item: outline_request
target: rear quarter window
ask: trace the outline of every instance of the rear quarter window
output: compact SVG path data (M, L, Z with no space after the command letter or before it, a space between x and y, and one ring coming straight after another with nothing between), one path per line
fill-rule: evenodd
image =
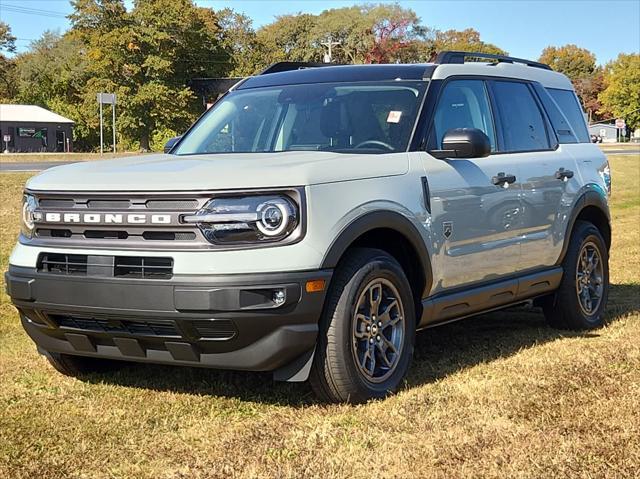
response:
M547 90L569 122L579 142L588 143L590 142L589 136L583 112L579 102L575 94L572 90L566 90L547 88Z

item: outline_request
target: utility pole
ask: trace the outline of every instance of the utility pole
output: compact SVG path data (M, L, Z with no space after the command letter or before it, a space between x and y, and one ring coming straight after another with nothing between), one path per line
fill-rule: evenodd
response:
M331 63L332 61L332 48L333 46L337 46L341 44L342 43L338 41L334 42L331 35L330 34L326 42L321 42L321 45L326 46L328 49L328 53L325 53L324 58L324 63Z

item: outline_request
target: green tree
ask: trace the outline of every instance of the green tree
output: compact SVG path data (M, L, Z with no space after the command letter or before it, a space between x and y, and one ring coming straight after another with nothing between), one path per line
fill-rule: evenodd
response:
M261 28L257 32L257 40L260 44L263 51L263 66L280 61L322 61L322 51L315 35L315 28L317 20L316 15L306 14L278 16L274 22Z
M77 149L91 149L98 141L98 128L97 107L94 97L92 102L86 102L83 93L90 78L88 70L88 60L84 46L80 40L69 34L62 36L58 33L46 31L40 39L31 43L28 52L18 55L15 60L16 69L15 80L17 100L23 103L34 104L42 106L74 120L74 144Z
M551 46L545 48L540 56L539 61L548 65L553 69L564 74L573 81L592 75L596 69L596 60L595 55L588 50L577 46L573 44L570 44L559 47Z
M229 59L220 42L220 31L217 18L212 10L195 6L192 0L137 0L132 10L127 11L122 0L76 0L71 18L74 36L80 38L85 45L90 62L88 68L91 78L86 84L83 94L85 103L95 102L95 94L100 91L114 92L119 96L118 113L119 130L125 144L148 150L155 132L161 130L168 135L185 130L203 107L189 86L190 79L199 77L226 75L230 66Z
M598 97L605 111L609 112L614 116L625 119L629 129L640 128L640 54L635 53L633 54L620 54L616 60L608 64L605 68L605 76L604 80L606 87Z
M220 39L221 44L228 55L230 63L230 68L229 75L241 77L252 75L267 66L263 57L263 52L250 18L229 8L226 8L217 12L221 32Z
M507 52L493 44L482 41L479 32L471 28L469 28L461 31L457 30L448 30L444 31L434 30L431 34L431 38L427 45L432 54L448 50L464 51L505 55Z
M14 62L9 58L4 55L4 52L9 53L14 53L16 49L15 43L16 37L11 34L11 29L9 25L0 21L0 101L4 102L12 99L15 94L14 84L12 78L15 68Z

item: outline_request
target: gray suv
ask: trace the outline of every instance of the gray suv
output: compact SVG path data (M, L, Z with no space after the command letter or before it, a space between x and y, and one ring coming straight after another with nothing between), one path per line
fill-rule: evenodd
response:
M608 199L611 183L606 157L590 140L581 107L568 79L543 64L510 57L464 52L443 52L430 64L329 66L282 62L235 85L181 137L171 141L164 154L82 163L54 168L30 179L24 193L22 232L11 256L5 284L27 332L56 370L77 376L128 361L272 372L276 380L309 381L323 400L359 402L396 392L410 367L416 330L532 300L541 307L551 326L582 330L602 325L609 284L608 255L611 239Z

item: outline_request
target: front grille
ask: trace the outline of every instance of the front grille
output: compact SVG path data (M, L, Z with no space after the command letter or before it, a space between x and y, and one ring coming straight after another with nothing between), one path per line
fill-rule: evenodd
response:
M40 255L38 263L38 270L44 272L57 274L74 275L87 275L88 259L88 255L59 254L53 253L44 253Z
M114 272L115 277L137 278L156 279L168 279L172 278L173 260L170 258L144 257L115 257Z
M102 249L202 249L211 247L211 243L206 239L197 225L183 223L180 218L184 215L195 213L212 199L213 193L172 193L168 194L150 193L107 194L103 193L35 193L41 220L37 221L33 238L21 238L22 242L42 247L88 247L98 246Z
M173 259L166 257L143 257L133 256L129 257L117 256L79 255L55 253L41 253L38 260L37 267L38 271L54 274L85 276L113 277L139 279L170 279L173 275Z
M107 333L128 334L139 336L157 336L177 338L181 336L173 321L151 321L149 320L137 321L125 319L102 319L78 316L55 315L49 314L50 319L54 320L59 327L86 331Z

